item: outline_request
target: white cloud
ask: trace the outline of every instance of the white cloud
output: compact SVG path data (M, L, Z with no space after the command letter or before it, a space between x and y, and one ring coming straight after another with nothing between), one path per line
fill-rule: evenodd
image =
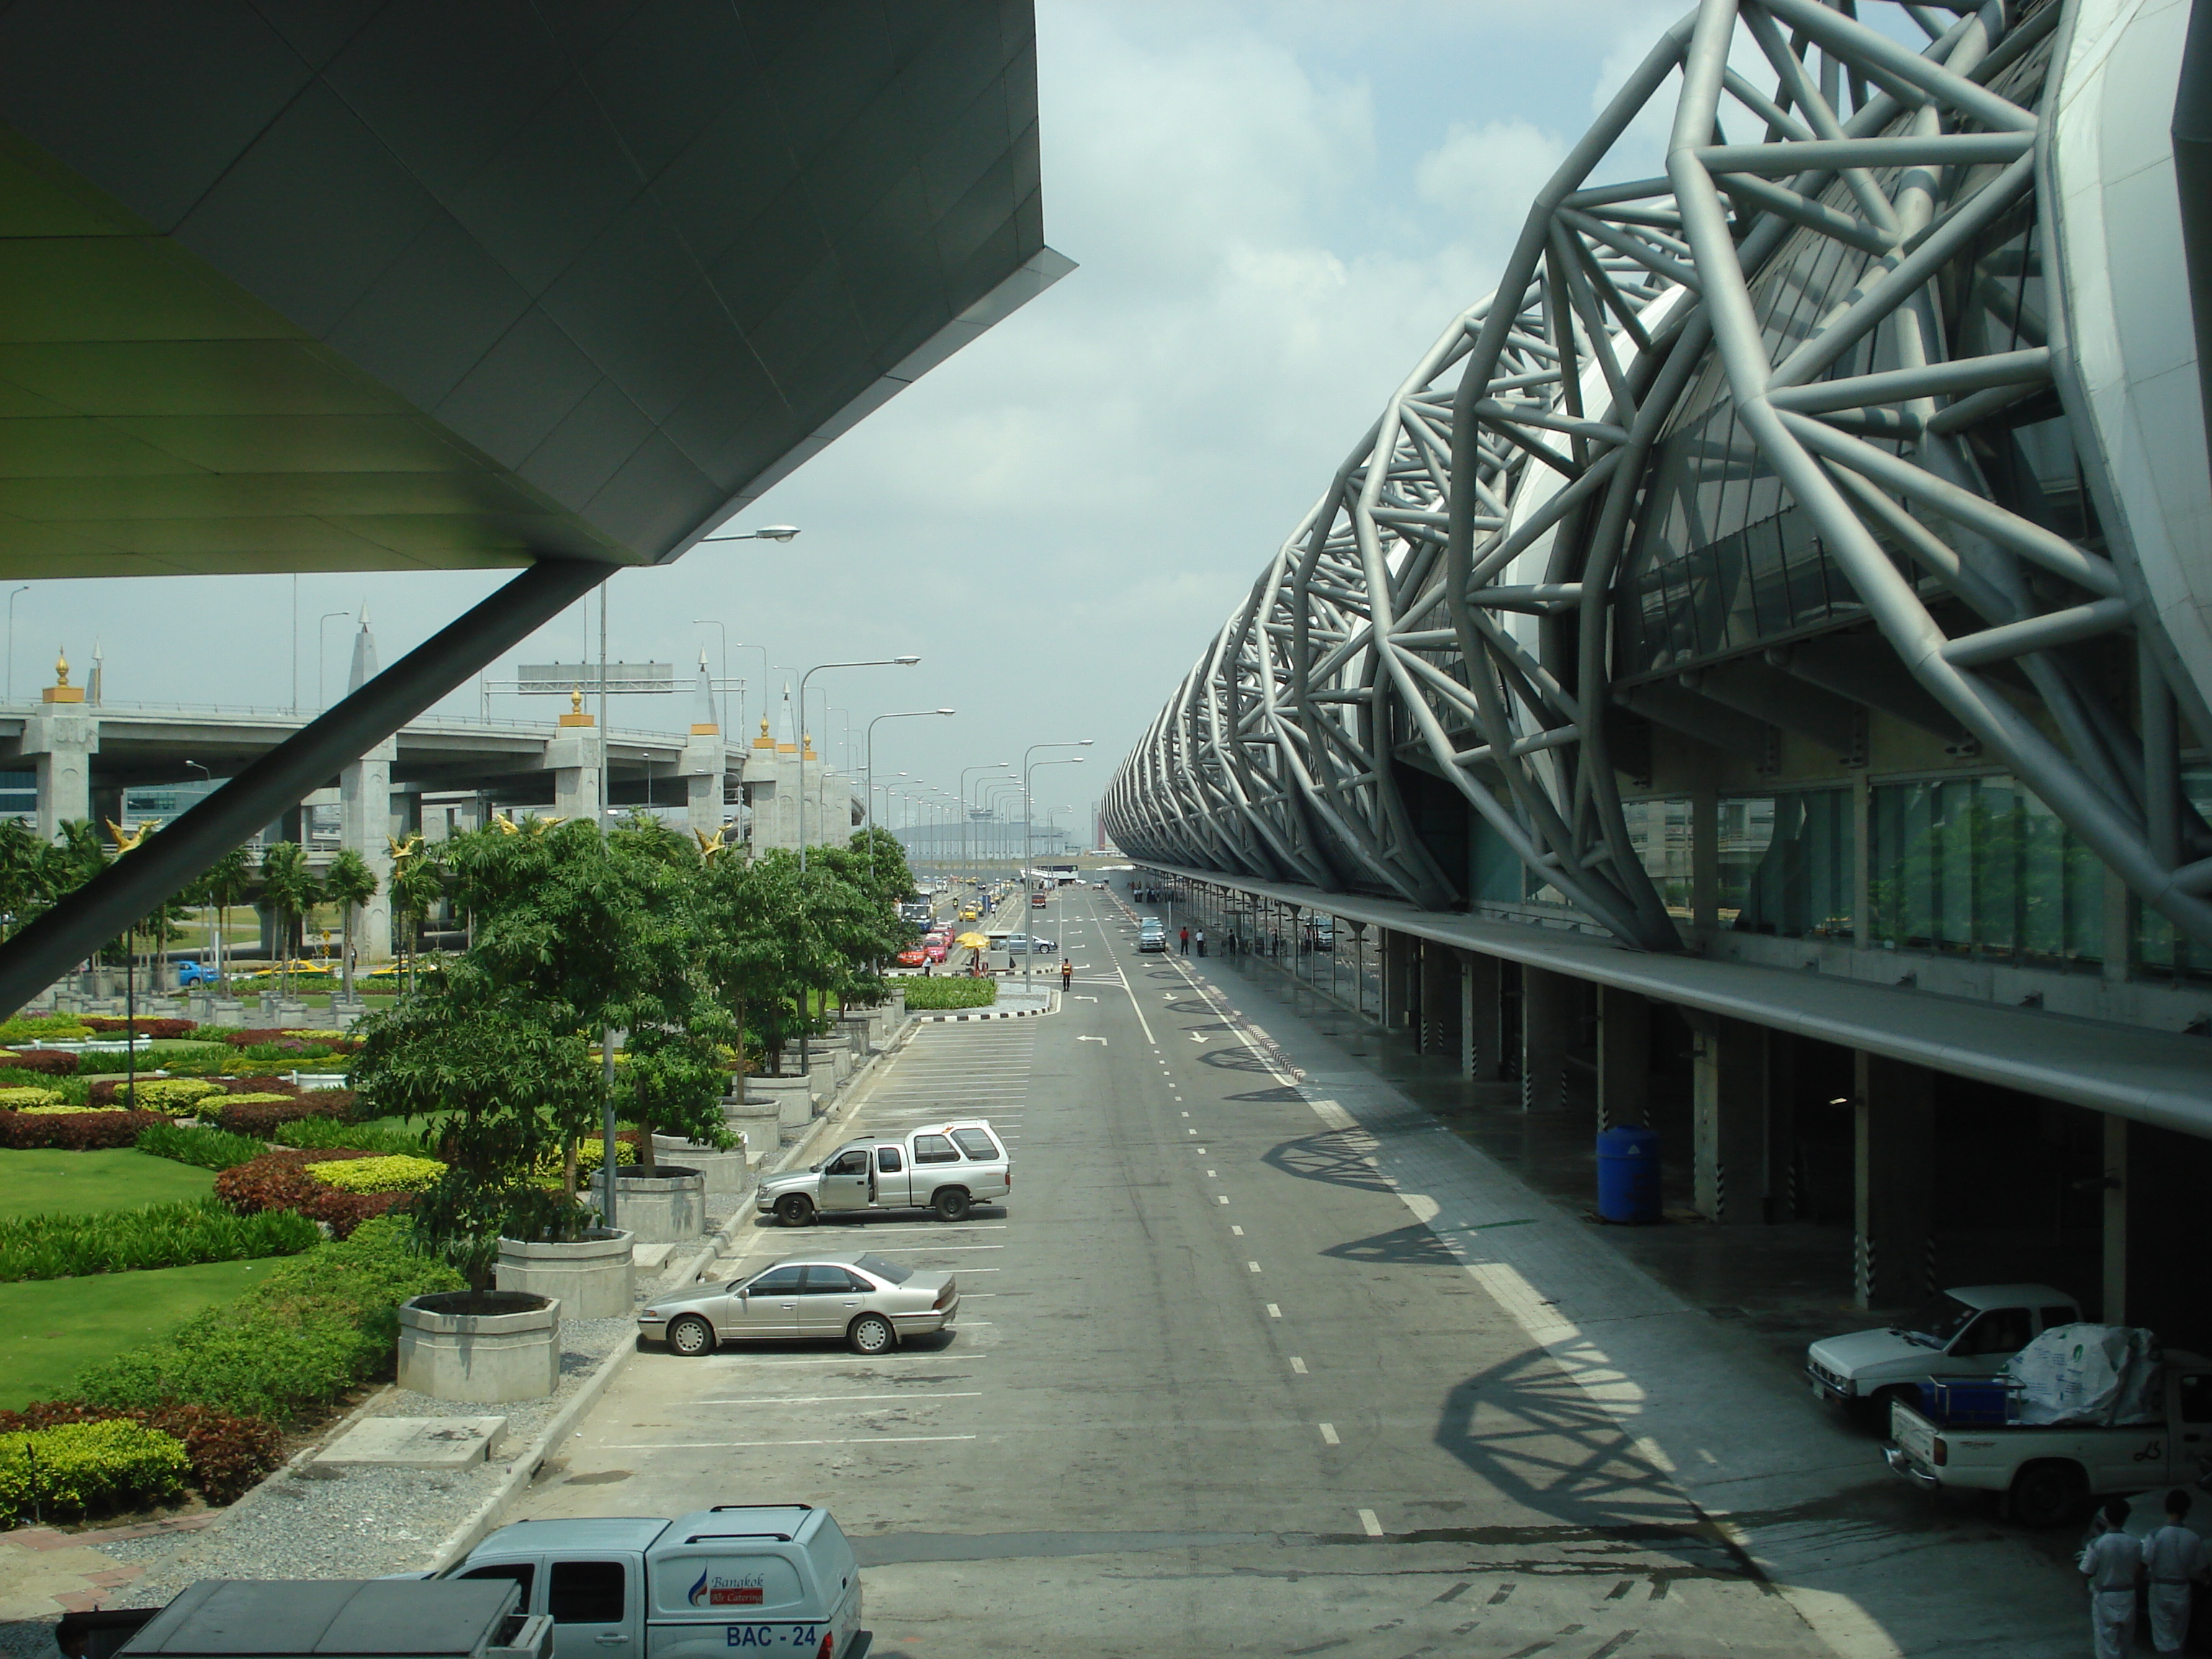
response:
M1524 222L1534 193L1556 173L1569 148L1565 138L1518 118L1488 121L1477 127L1454 123L1442 145L1422 157L1415 170L1415 186L1421 199L1440 210L1456 235L1486 244L1511 243Z

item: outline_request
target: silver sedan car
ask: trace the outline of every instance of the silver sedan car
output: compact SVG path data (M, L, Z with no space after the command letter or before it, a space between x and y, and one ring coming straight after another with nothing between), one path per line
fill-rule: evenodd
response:
M923 1272L861 1250L784 1257L744 1281L696 1285L649 1303L638 1315L641 1342L665 1342L672 1352L690 1357L711 1353L724 1341L838 1338L863 1356L885 1353L907 1336L950 1330L959 1306L957 1283L949 1273Z

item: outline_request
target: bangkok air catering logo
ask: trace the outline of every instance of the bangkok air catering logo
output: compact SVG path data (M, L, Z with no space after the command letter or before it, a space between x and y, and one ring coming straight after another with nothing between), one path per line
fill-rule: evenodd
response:
M763 1605L764 1598L764 1583L760 1574L726 1576L705 1568L689 1591L689 1601L695 1607L738 1607Z

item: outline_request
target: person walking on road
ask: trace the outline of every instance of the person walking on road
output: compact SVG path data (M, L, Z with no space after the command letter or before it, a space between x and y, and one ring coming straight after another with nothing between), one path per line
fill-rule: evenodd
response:
M2076 1565L2087 1581L2090 1595L2093 1640L2096 1659L2126 1659L2132 1647L2136 1610L2136 1588L2142 1569L2143 1547L2124 1531L2130 1508L2124 1499L2115 1498L2107 1500L2098 1516L2094 1535L2080 1553Z
M1187 957L1190 954L1191 934L1188 926L1179 929L1179 954Z
M2165 1655L2183 1652L2191 1620L2191 1584L2204 1579L2212 1563L2204 1541L2185 1525L2192 1498L2187 1489L2171 1490L2165 1500L2166 1522L2141 1546L2148 1588L2148 1614L2154 1650Z
M1063 994L1068 993L1072 984L1072 964L1068 959L1063 958L1060 967Z
M1202 959L1206 954L1206 936L1202 928L1196 933L1196 955Z

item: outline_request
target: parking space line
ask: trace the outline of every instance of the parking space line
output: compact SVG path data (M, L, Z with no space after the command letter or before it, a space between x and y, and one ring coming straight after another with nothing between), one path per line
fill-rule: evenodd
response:
M980 1437L975 1434L953 1434L950 1435L876 1436L839 1438L815 1438L735 1442L608 1443L606 1449L711 1449L912 1443L916 1442L970 1441Z
M1374 1511L1362 1507L1357 1512L1364 1531L1368 1536L1379 1538L1384 1535L1383 1530Z
M1320 1434L1325 1443L1331 1445L1337 1445L1340 1443L1340 1437L1333 1424L1327 1422L1322 1422L1318 1425Z
M1298 1375L1309 1375L1307 1365L1301 1357L1291 1357L1288 1362L1293 1373ZM726 1403L708 1401L700 1403ZM729 1403L744 1403L743 1402L726 1402Z

